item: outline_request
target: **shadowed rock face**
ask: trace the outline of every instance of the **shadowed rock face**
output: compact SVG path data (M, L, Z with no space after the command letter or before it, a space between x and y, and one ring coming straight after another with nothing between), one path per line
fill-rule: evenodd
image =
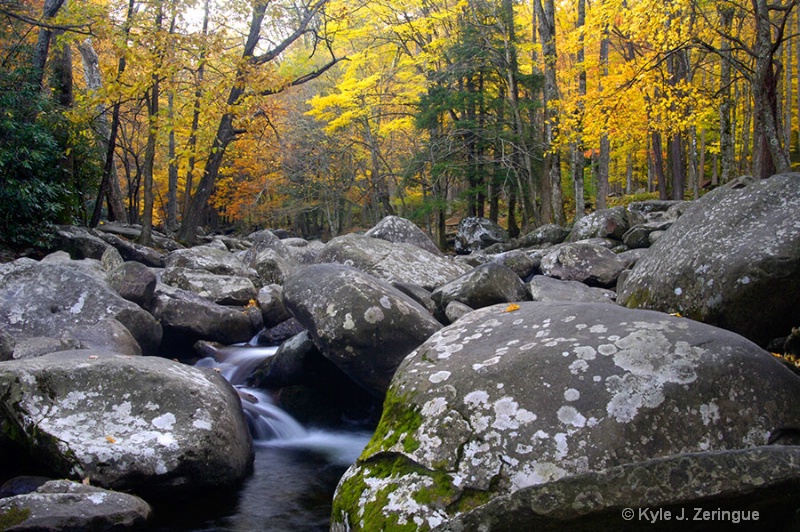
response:
M763 346L773 338L784 335L800 322L800 185L800 173L779 175L738 188L717 189L691 204L686 211L650 249L650 253L637 263L621 288L617 301L631 308L643 308L673 312L737 332Z
M0 457L22 449L31 466L42 465L53 475L81 479L89 477L94 484L113 489L130 490L167 499L234 487L251 470L253 447L238 397L230 385L220 375L156 357L135 357L111 354L93 350L78 350L55 353L39 357L2 363L0 369L0 451Z
M404 360L387 394L383 418L374 437L356 465L345 474L337 492L333 519L347 522L355 529L371 530L406 523L424 529L438 526L461 512L517 490L619 466L686 453L729 451L764 446L780 427L800 427L800 379L751 342L728 331L656 312L634 311L610 304L529 303L510 313L504 304L472 312L434 335Z

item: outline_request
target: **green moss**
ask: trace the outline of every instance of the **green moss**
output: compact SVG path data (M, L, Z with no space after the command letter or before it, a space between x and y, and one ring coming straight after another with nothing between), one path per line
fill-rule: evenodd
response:
M628 308L641 308L646 306L650 299L650 295L649 291L643 288L638 289L633 291L627 298L623 304Z
M15 506L13 506L7 510L0 512L0 530L4 530L22 523L30 517L31 512L29 508L22 508Z
M421 444L412 436L423 423L423 419L419 411L419 407L412 403L409 396L396 394L391 387L387 392L383 407L382 417L373 436L360 457L365 459L380 451L389 450L400 441L404 451L410 453L416 450Z

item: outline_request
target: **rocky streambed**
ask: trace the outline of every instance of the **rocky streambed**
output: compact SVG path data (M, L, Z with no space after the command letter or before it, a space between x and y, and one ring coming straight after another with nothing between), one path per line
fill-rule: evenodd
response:
M456 256L442 255L416 225L389 216L365 234L341 236L323 244L261 230L244 238L207 237L202 245L186 249L162 235L155 250L127 240L136 229L107 223L100 230L60 227L57 250L40 261L22 259L0 266L0 478L24 493L0 498L1 526L83 526L86 522L142 526L165 508L238 493L255 479L296 484L279 475L274 453L258 454L248 413L256 394L233 387L219 366L190 364L239 341L277 346L275 354L241 371L243 381L305 426L330 428L355 423L375 433L341 478L332 501L331 529L452 530L585 527L593 529L652 526L647 512L666 509L673 515L690 508L761 513L754 527L792 527L800 481L800 380L788 360L795 352L800 317L800 174L783 174L761 181L740 179L693 202L644 202L592 213L570 227L542 226L513 241L488 219L465 219L459 227ZM36 490L17 475L41 475L58 481ZM274 497L257 488L246 492L254 504ZM41 510L57 499L62 513ZM620 509L634 509L631 521Z

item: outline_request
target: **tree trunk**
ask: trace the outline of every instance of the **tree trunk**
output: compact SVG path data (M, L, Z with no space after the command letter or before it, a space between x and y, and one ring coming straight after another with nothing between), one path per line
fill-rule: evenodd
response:
M608 187L610 174L610 140L607 132L605 128L601 134L600 141L598 167L598 175L596 193L596 209L605 209L607 206ZM602 90L602 79L608 76L609 70L609 35L608 28L606 25L603 30L603 38L600 44L600 62L602 70L601 81L601 92Z
M721 168L719 178L723 184L727 182L733 177L735 159L732 119L731 115L732 107L731 91L732 77L731 67L732 52L728 43L724 39L721 44L720 87L719 93L721 97L719 111L720 160ZM730 8L719 9L719 13L722 27L726 33L731 30L734 10Z
M32 82L36 85L43 87L45 69L53 32L50 28L40 27L32 58ZM48 19L52 19L63 5L66 0L45 0L43 9L42 20L46 22Z
M575 138L571 144L572 156L571 160L572 180L574 185L575 203L575 212L574 221L576 222L584 216L585 210L584 177L585 160L582 135L584 110L584 101L587 89L587 80L584 62L585 57L584 40L582 28L585 24L585 0L578 0L576 30L579 35L579 41L576 59L579 71L578 76L578 101L576 115L576 126Z
M108 219L112 221L126 221L127 217L116 166L113 162L114 147L111 147L112 161L109 177L105 182L105 189L101 186L101 193L106 197L108 205ZM89 38L78 44L78 49L81 55L86 86L92 92L103 88L102 74L99 68L99 59ZM108 109L100 104L97 109L97 130L99 134L98 142L103 151L107 156L111 143L111 133L112 129L108 119ZM119 117L119 108L115 106L117 111L116 115L118 123Z
M178 220L177 216L178 208L178 169L176 151L175 120L175 96L174 89L170 89L168 96L168 116L169 124L168 147L168 193L166 211L166 227L171 232L177 231L178 226ZM169 34L174 36L177 16L176 5L173 0ZM174 87L175 80L173 75L172 83Z
M653 156L653 164L660 200L666 200L670 198L667 193L666 178L664 167L662 140L661 134L657 132L652 132L651 137L651 144Z
M558 135L558 112L557 103L559 99L556 64L557 60L557 53L555 35L555 9L554 0L535 0L534 4L539 24L539 32L544 62L544 73L545 83L544 96L545 118L545 143L547 176L546 180L549 190L549 203L551 218L547 220L562 226L566 222L564 212L560 167L560 155L555 141Z

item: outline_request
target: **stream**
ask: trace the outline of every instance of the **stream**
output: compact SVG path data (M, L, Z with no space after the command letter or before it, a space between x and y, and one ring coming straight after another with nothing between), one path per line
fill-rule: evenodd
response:
M371 436L371 432L354 428L336 430L305 427L273 403L268 393L263 390L245 387L244 383L258 365L277 351L277 347L253 347L245 345L220 348L213 357L201 358L195 366L217 369L239 392L256 450L253 473L244 483L241 489L228 500L198 508L192 507L161 516L156 528L162 530L211 531L329 531L332 497L339 478L358 457Z

